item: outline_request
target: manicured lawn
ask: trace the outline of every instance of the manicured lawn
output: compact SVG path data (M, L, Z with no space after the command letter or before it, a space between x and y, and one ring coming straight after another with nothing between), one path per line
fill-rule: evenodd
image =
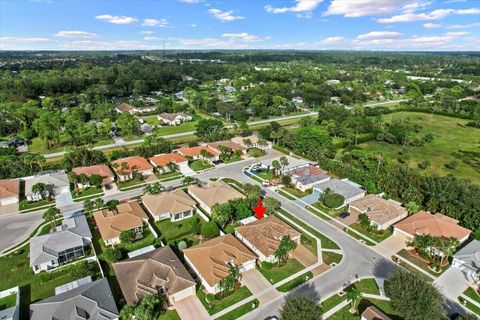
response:
M244 286L239 289L235 291L224 296L220 294L214 297L211 295L206 295L203 291L201 286L197 291L197 295L203 305L210 315L217 313L226 308L252 295L252 294L246 286Z
M344 209L340 209L336 210L337 209L331 209L325 206L320 202L319 201L314 203L313 202L312 206L332 216L333 217L337 217L341 214L340 213L344 211ZM321 214L316 213L319 215Z
M74 199L84 197L91 196L103 193L103 192L102 188L92 187L88 187L90 188L80 189L76 189L72 191L72 196Z
M224 229L224 232L228 234L234 234L235 230L234 230L235 228L240 226L241 224L238 222L234 223L232 223L227 225Z
M159 132L160 135L167 135L192 131L195 131L195 127L201 117L197 116L193 116L196 120L183 123L179 125L175 126L165 126L157 127L155 132ZM156 115L154 116L150 116L145 119L148 124L153 125L160 125L160 121L158 120Z
M263 275L270 283L274 284L300 271L304 269L304 266L294 258L289 258L286 263L281 264L275 263L262 262L261 266L258 269Z
M321 242L322 248L331 249L340 249L338 245L333 241L329 238L320 233L316 230L312 228L286 211L280 208L279 212L312 234L321 240Z
M19 201L19 210L29 210L37 208L48 205L52 205L56 202L53 200L45 199L43 200L31 202L28 202L26 198L24 198Z
M381 242L387 238L392 235L393 231L390 228L381 232L380 234L380 230L378 233L374 231L371 231L365 228L358 223L357 223L350 225L350 227L372 239L376 241L377 242Z
M366 308L373 305L386 314L393 320L399 320L401 319L398 315L393 309L388 301L375 299L362 299L359 304L358 309L359 314L363 313ZM330 319L337 320L358 320L360 315L354 315L349 312L350 306L349 304L328 318Z
M173 171L175 172L168 172L161 174L157 172L156 171L155 175L160 182L163 181L167 181L181 178L182 177L183 177L182 173L177 171Z
M164 243L169 245L181 240L185 240L189 246L198 243L199 241L192 231L193 226L197 223L203 224L205 222L198 214L194 214L192 217L176 222L172 222L169 220L156 221L154 224L154 228L158 230L159 237Z
M428 263L425 262L411 255L404 249L397 253L399 255L404 258L408 260L418 266L422 269L433 275L438 277L439 276L446 270L447 270L448 266L443 268L441 273L436 273L434 272L428 268Z
M215 167L209 162L205 160L198 159L193 161L189 164L190 168L195 171L199 171L209 169L213 167Z
M298 199L295 198L295 197L286 193L281 189L277 189L279 190L275 191L284 197L288 199L293 201Z
M0 299L0 310L4 310L15 306L16 304L17 295L16 294L12 294Z
M143 235L143 237L130 243L121 243L117 245L118 248L125 251L131 252L149 245L155 244L156 239L153 234L148 228L147 226L144 226Z
M323 251L322 254L323 263L329 265L332 263L336 263L336 264L340 263L341 259L342 259L342 255L338 253L333 252L329 252Z
M480 316L480 308L479 308L475 305L472 303L461 298L459 298L460 303L463 305L473 313L479 316Z
M130 180L124 181L118 181L116 182L119 189L123 189L132 187L136 185L140 185L137 187L141 187L141 185L145 183L145 182L137 178L135 178Z
M278 287L277 288L278 291L283 292L287 292L299 286L307 281L313 277L313 273L311 272L307 272L297 277Z
M232 163L237 162L243 160L241 157L233 156L228 159L226 159L225 158L224 163Z
M276 178L276 176L270 171L263 170L255 173L256 175L264 180L270 180Z
M334 295L323 301L321 303L322 308L323 312L325 312L331 309L336 306L342 302L347 299L346 296L346 294L342 296L337 295L339 294L334 294Z
M473 288L469 287L464 293L465 295L479 303L480 303L480 296Z
M165 312L161 313L157 319L158 320L181 320L181 319L176 311L177 310L166 310Z
M243 193L244 185L238 181L234 179L230 178L224 178L221 180L231 185L240 192Z
M215 319L220 320L235 320L255 309L259 306L259 302L258 299L254 299L253 301L245 303L245 304L224 315L217 318Z
M373 242L368 240L357 234L357 233L346 228L344 228L343 231L350 235L354 238L365 243L365 244L369 246L373 246L376 244Z
M267 154L266 153L266 152L258 148L253 147L253 148L248 149L248 151L247 151L249 155L255 158L261 157Z
M363 279L359 281L354 284L357 289L363 293L374 294L379 295L380 293L378 286L374 278L366 278L368 279Z
M412 112L399 112L382 116L385 122L389 122L392 120L410 120L412 124L418 124L422 128L418 136L421 137L428 133L433 133L434 140L420 147L408 146L404 148L398 145L375 141L370 141L359 146L373 154L381 154L388 158L395 160L401 157L406 161L409 166L417 168L418 164L426 160L430 161L430 166L424 171L427 173L435 173L441 175L446 175L451 173L460 178L464 178L470 180L476 184L480 184L480 163L478 160L480 156L480 152L478 149L480 138L480 130L472 127L464 126L471 120L467 120L445 116ZM445 164L453 160L459 160L458 167L454 170L446 168ZM399 155L400 148L404 151L404 155Z
M44 154L60 152L65 150L65 148L71 145L71 142L66 134L61 134L60 139L60 144L48 150L46 145L42 139L38 137L32 138L28 145L28 151L34 153L39 153ZM103 145L112 144L113 140L108 139L106 140L101 140L95 143L94 146L99 146Z
M285 191L298 198L302 198L308 195L312 194L312 189L308 189L307 192L303 192L300 190L294 187L284 187L280 189L284 191Z

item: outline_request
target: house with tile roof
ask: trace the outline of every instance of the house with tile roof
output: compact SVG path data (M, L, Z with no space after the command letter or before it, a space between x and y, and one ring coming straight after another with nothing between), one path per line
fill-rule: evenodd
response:
M257 135L252 135L250 136L243 137L239 136L235 137L230 140L232 141L247 148L253 148L251 147L258 148L264 150L272 148L272 144L271 142L264 139L260 139Z
M84 174L88 177L95 175L102 177L102 186L113 184L115 176L112 171L107 165L103 164L98 164L100 165L95 165L82 167L78 167L71 169L76 175L80 175ZM90 187L90 183L88 182L84 184L80 183L77 183L78 188L82 189Z
M102 279L77 286L73 285L71 290L66 291L49 298L37 302L30 305L30 320L60 319L83 319L114 320L119 319L119 313L111 290L107 278Z
M370 220L372 226L379 230L385 230L395 223L407 217L409 212L397 202L390 199L388 200L376 195L370 194L361 199L350 202L348 210L351 216L357 217L361 214L366 214Z
M142 107L138 107L131 105L127 103L122 103L118 105L117 104L116 110L117 112L122 113L127 113L134 114L148 112L152 112L156 110L156 106Z
M185 260L193 271L196 273L206 291L211 294L215 294L220 293L219 282L227 276L231 267L238 267L241 273L255 268L256 260L256 256L241 242L231 234L226 235L214 238L200 244L188 248L183 251Z
M192 217L196 210L196 203L183 189L177 189L172 191L159 193L154 195L146 194L141 198L144 206L155 221L168 219L172 222L180 221L181 220Z
M362 198L366 195L366 191L361 188L361 186L347 179L341 179L343 180L335 179L330 179L330 180L320 183L314 185L313 190L322 194L327 191L327 189L334 193L339 194L343 196L345 200L343 205L349 204L351 202Z
M42 200L45 196L49 196L48 193L41 194L33 191L32 189L34 185L39 184L44 184L52 187L53 189L54 196L57 196L61 194L70 192L70 182L68 177L64 170L59 170L57 171L48 171L42 172L34 176L22 178L25 182L25 196L28 201L38 201Z
M86 219L84 215L80 213L69 217L65 216L61 225L56 227L53 232L43 235L34 237L30 239L30 266L33 270L35 274L43 271L48 271L56 268L63 264L75 259L82 257L86 254L87 248L91 242L92 236Z
M207 213L211 213L212 207L216 204L222 204L226 203L231 200L242 198L245 198L245 196L234 188L222 180L218 180L205 186L201 186L193 185L188 186L188 194L195 200L199 203L200 207L206 211Z
M116 160L112 162L112 166L114 169L120 181L125 181L129 180L133 178L133 173L138 172L145 176L154 174L152 164L142 157L136 156L131 157L123 158Z
M20 183L19 179L3 179L5 180L0 180L0 206L3 206L11 204L18 203L19 201L20 187Z
M290 177L291 175L292 182L296 187L298 189L305 193L309 189L313 188L314 185L320 183L325 182L330 180L330 177L327 172L322 170L316 166L310 164L310 166L297 169L289 172Z
M135 304L147 295L155 295L160 294L164 296L170 305L196 294L196 283L180 260L169 246L165 246L113 264L113 268L124 297L128 304Z
M266 261L272 263L277 261L274 255L275 251L277 250L281 240L284 236L288 236L299 245L300 241L301 233L296 230L280 219L278 217L271 215L260 220L235 228L235 236L257 255L260 261Z
M288 174L293 171L303 168L308 167L313 164L316 164L301 158L289 156L285 156L287 160L288 164L284 166L283 166L278 170L277 171L278 174ZM260 163L261 167L268 170L272 170L273 168L273 162L276 161L280 162L280 157L276 158L274 158L265 160Z
M136 202L121 203L113 211L105 209L92 213L97 227L103 240L106 245L114 245L120 243L120 234L125 231L129 231L133 233L137 239L142 237L144 224L146 224L148 220L148 216L142 208L140 204Z
M203 159L211 161L211 162L219 160L220 152L217 151L206 146L195 146L193 147L185 147L179 148L179 149L175 151L177 152L183 156L190 159ZM208 151L209 155L205 157L202 154L202 150Z
M440 213L432 214L429 212L421 211L399 222L394 225L394 234L400 234L405 236L410 239L412 239L417 235L430 235L436 237L448 238L453 237L457 239L461 243L466 241L472 231L457 224L460 222L455 219L446 216Z
M162 113L158 115L157 114L157 119L162 122L162 123L170 126L174 126L179 125L185 122L193 120L191 116L184 113Z
M236 143L230 140L227 140L223 141L219 141L210 143L207 145L209 149L211 149L217 152L222 153L222 147L224 147L230 149L232 153L238 151L242 152L242 154L245 154L247 149L246 147Z
M478 281L480 277L479 271L480 271L480 240L473 240L453 255L452 266L462 271L468 278L473 280Z
M188 165L188 159L184 157L178 153L168 153L166 154L155 155L154 157L149 158L150 163L156 168L156 170L162 173L170 172L169 164L172 163L178 166L183 165Z
M384 313L380 310L374 306L369 306L369 307L365 309L361 316L361 320L391 320L391 318L389 317Z

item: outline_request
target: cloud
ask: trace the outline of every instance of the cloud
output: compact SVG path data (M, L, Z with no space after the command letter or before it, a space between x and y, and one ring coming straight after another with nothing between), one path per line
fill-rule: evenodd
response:
M234 40L224 40L212 38L204 38L200 39L181 39L179 40L181 44L186 46L207 47L220 48L229 47L234 44Z
M145 31L141 31L141 34L148 35L154 34L156 32L148 30L143 30Z
M360 17L374 15L384 15L399 11L406 7L404 10L410 10L412 5L417 1L413 0L354 0L356 1L348 0L332 0L325 14L326 15L341 15L345 17Z
M198 26L194 23L193 23L188 26L192 28L194 28Z
M105 21L114 24L125 25L132 24L138 21L136 18L125 16L114 16L107 14L105 15L101 15L95 16L95 19Z
M220 20L223 22L227 22L244 19L246 18L241 16L236 16L233 14L233 10L227 11L223 11L219 9L213 9L213 8L208 10L208 13L215 17L215 18Z
M97 34L93 33L86 32L82 31L60 31L54 35L57 37L72 38L93 38L97 36Z
M341 44L346 43L348 40L343 37L339 36L334 36L336 37L329 37L324 39L320 41L320 43L326 45Z
M469 9L439 9L432 11L429 13L411 13L409 12L393 16L389 18L383 18L376 20L380 23L390 23L409 22L431 20L439 20L444 18L449 15L453 14L464 15L476 14L480 14L480 8L473 8Z
M0 42L6 42L25 43L39 43L50 42L51 40L47 38L37 37L0 37Z
M464 24L465 25L459 24L446 26L445 29L464 29L469 28L478 27L480 26L480 22L474 22L476 23Z
M265 10L270 13L277 14L292 12L298 13L296 17L311 17L311 12L324 0L295 0L295 5L288 7L274 7L270 4L265 6ZM307 12L306 14L300 14L303 12Z
M374 31L364 34L358 35L356 39L362 40L381 39L392 39L397 38L402 35L402 33L390 31Z
M124 50L147 49L160 49L160 46L152 45L147 45L141 41L131 40L107 41L103 42L90 40L80 40L62 44L61 47L62 49L73 50Z
M145 42L146 41L159 41L164 39L157 37L148 36L143 38Z
M222 37L234 40L237 40L245 42L254 42L263 41L264 39L258 36L252 35L247 33L231 34L225 33L227 34L223 34Z
M436 29L441 27L443 25L439 24L431 23L426 23L422 25L424 26L423 27L427 29Z
M168 23L167 19L158 19L146 18L148 19L144 19L142 23L142 26L147 26L152 27L154 26L165 27L169 26L169 21Z

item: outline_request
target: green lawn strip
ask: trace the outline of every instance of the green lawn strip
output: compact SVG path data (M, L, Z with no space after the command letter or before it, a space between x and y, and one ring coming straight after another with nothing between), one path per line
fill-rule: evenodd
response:
M119 190L122 190L131 188L140 187L144 185L145 183L146 182L136 178L125 181L118 181L116 182Z
M243 300L248 297L252 295L252 294L246 286L242 286L241 288L235 291L224 296L220 294L214 297L213 295L208 295L204 293L201 286L197 291L197 295L203 305L210 315L215 314L232 305Z
M291 280L276 288L278 291L283 292L287 292L299 286L307 281L312 278L313 278L313 273L309 271Z
M143 233L143 237L130 243L124 243L122 242L115 247L117 247L122 250L130 252L134 251L147 246L155 244L156 239L153 234L149 229L148 227L144 226Z
M271 180L275 178L274 174L270 171L259 171L261 172L257 172L254 174L264 180Z
M258 148L253 147L253 148L248 149L247 153L251 156L255 158L261 157L267 154L266 153L266 152Z
M306 268L299 262L293 258L289 258L286 263L278 265L278 263L274 263L262 262L258 269L268 281L272 284L274 284Z
M333 263L337 263L336 264L340 263L341 259L342 259L342 255L338 253L332 252L323 251L322 254L323 263L329 265Z
M52 225L49 223L47 223L47 224L41 227L38 234L36 235L39 236L44 235L49 233L52 229Z
M215 167L207 161L205 161L200 159L192 161L189 165L190 167L190 168L195 171L199 171L209 169Z
M312 189L308 189L307 192L303 192L300 190L296 188L290 187L282 187L281 190L286 192L298 198L302 198L311 194L312 194Z
M176 310L165 310L165 311L161 313L157 319L158 320L181 320L181 319L178 314Z
M225 159L223 162L227 164L230 163L238 162L239 161L243 160L243 158L234 156L230 157L229 159Z
M333 241L329 238L319 232L306 224L302 221L298 219L286 211L282 209L277 210L283 215L285 216L297 224L304 229L312 234L316 237L320 239L321 241L322 248L329 249L340 249L340 247Z
M333 308L347 299L346 294L342 295L344 296L339 296L338 294L334 294L334 295L323 301L321 303L322 308L323 312L327 312L329 310Z
M311 205L312 206L329 215L333 217L338 217L342 211L344 211L343 209L339 209L337 210L329 208L325 206L320 202L316 202Z
M404 249L397 253L399 255L409 261L416 265L425 271L426 271L432 275L437 277L441 275L441 274L449 268L446 268L446 267L442 269L442 272L438 273L436 273L428 268L428 264L425 262L411 255Z
M296 198L286 193L280 189L279 188L276 192L278 193L284 197L290 200L294 200L293 201L297 200Z
M376 282L374 278L367 278L359 281L355 283L355 287L360 291L363 293L379 295L380 291Z
M231 185L240 192L243 193L244 187L244 185L238 181L234 179L230 178L224 178L221 180Z
M227 234L234 234L235 232L235 228L239 227L242 224L239 222L233 222L235 223L231 223L226 226L223 231Z
M1 298L0 299L0 310L3 310L16 306L16 302L17 296L16 294L12 294L5 297Z
M480 303L480 295L472 288L470 287L465 290L463 294L464 294L473 300L479 303Z
M479 316L480 316L480 308L475 305L472 303L463 299L464 298L459 297L459 302L469 310L475 314Z
M198 122L199 121L189 121L176 126L165 126L157 127L155 131L157 133L162 136L165 135L195 131L195 127ZM157 118L158 123L154 123L155 121L150 120L150 122L148 121L146 122L152 125L160 125L160 120L159 122Z
M343 228L343 231L351 236L356 239L365 243L366 245L370 246L374 246L375 244L375 243L371 241L366 239L355 232L347 228Z
M171 222L169 219L160 221L156 221L152 226L157 229L159 237L165 244L173 244L177 241L184 240L191 246L190 241L194 244L198 241L192 231L193 226L196 222L202 224L206 222L197 214L195 214L191 217L177 222Z
M29 211L35 209L37 209L44 206L51 206L55 204L55 201L46 199L38 201L30 202L25 198L23 198L19 203L19 210L22 211L28 210Z
M183 175L181 172L175 171L173 172L160 173L156 172L155 175L159 182L164 181L169 181L173 178L177 179L178 178L183 177Z
M81 189L76 189L71 192L72 194L72 198L74 199L91 196L99 194L103 194L103 192L102 188L92 187L87 187L89 188Z
M241 306L236 308L233 310L215 319L220 320L235 320L248 313L257 308L258 308L259 304L259 300L258 299L254 299L253 301L248 302Z
M350 308L350 304L341 309L327 319L340 320L359 320L359 314L363 313L369 306L374 306L389 316L393 320L402 320L398 315L393 309L389 301L377 299L362 299L359 304L358 308L358 315L351 314L349 310Z
M366 229L358 223L353 223L355 224L350 225L351 228L363 234L379 243L386 239L387 238L393 234L391 233L393 233L391 229L384 230L383 233L378 233Z
M434 279L433 279L409 264L404 262L401 260L400 259L399 263L402 267L411 272L416 274L423 279L428 282L433 282ZM402 256L399 252L398 254ZM406 259L409 260L410 262L410 259ZM412 263L416 264L415 262Z

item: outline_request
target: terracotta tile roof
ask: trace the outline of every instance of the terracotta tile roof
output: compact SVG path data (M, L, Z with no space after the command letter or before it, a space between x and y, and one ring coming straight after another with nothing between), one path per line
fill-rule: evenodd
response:
M232 263L237 266L240 266L249 261L256 259L256 256L244 245L236 238L232 235L229 234L224 236L214 238L208 241L184 250L183 253L195 267L201 275L210 286L214 286L226 276L227 276L230 267L229 263Z
M96 224L103 239L106 240L113 239L120 236L121 232L133 229L142 226L144 220L148 220L148 217L138 202L130 202L129 203L119 204L117 207L117 212L113 212L107 209L95 212L93 214Z
M169 213L172 215L194 209L196 204L196 203L186 192L181 189L177 189L170 192L163 192L159 194L155 195L146 194L141 198L144 205L150 212L152 215L157 216L167 213Z
M246 147L235 142L228 140L224 141L219 141L211 143L208 144L209 147L217 150L220 151L220 146L224 146L234 151L240 150L241 151L246 150Z
M166 291L167 295L172 295L183 290L196 285L196 283L187 270L169 246L165 246L129 259L118 262L113 264L113 268L122 291L127 303L132 304L136 303L143 297L147 295L157 295L157 287L163 287Z
M310 165L310 166L297 169L296 169L289 173L291 175L296 177L300 177L317 175L326 174L326 171L324 171L316 166Z
M129 104L125 103L122 103L117 106L117 109L122 112L126 112L132 110L137 108Z
M362 314L362 319L369 320L391 320L391 318L374 306L369 306Z
M222 204L234 199L244 198L246 197L234 188L223 181L219 180L212 183L204 187L199 187L196 185L192 185L188 186L188 191L209 207L212 208L216 204Z
M452 237L456 238L460 240L468 236L472 231L458 225L458 221L439 213L433 214L423 211L417 213L395 224L394 227L412 235L423 234L421 235L428 234L434 236L447 238Z
M133 156L133 157L122 158L112 162L112 166L113 165L117 164L118 166L115 170L122 174L128 174L134 171L142 171L146 170L153 169L153 167L147 160L142 157ZM124 162L126 162L128 166L126 169L122 169L121 164Z
M0 180L0 199L4 199L16 196L18 197L19 195L19 179L7 179L3 180Z
M356 208L363 213L367 214L370 220L374 221L380 224L383 224L392 220L407 213L407 210L400 205L392 201L387 200L378 196L370 194L363 198L350 203L350 206Z
M259 139L259 137L255 135L251 135L251 136L244 137L238 136L231 139L234 142L241 145L246 146L244 142L246 140L250 140L253 145L257 144Z
M187 157L196 157L200 156L201 149L202 150L207 150L213 156L219 156L220 154L219 152L211 149L205 146L196 146L194 147L183 147L179 149L178 148L178 152Z
M84 174L90 177L92 175L98 175L104 178L113 177L114 177L114 175L110 168L106 165L102 164L98 165L94 165L85 167L77 167L72 169L73 172L78 175L83 174Z
M284 222L275 216L269 216L246 225L235 228L235 231L239 233L243 237L260 251L264 256L268 257L272 255L277 249L281 239L284 236L290 236L292 239L301 236L300 232L294 229Z
M184 162L188 162L188 160L179 154L177 153L169 153L167 154L157 155L149 159L156 166L163 167L167 166L170 162L177 164Z

